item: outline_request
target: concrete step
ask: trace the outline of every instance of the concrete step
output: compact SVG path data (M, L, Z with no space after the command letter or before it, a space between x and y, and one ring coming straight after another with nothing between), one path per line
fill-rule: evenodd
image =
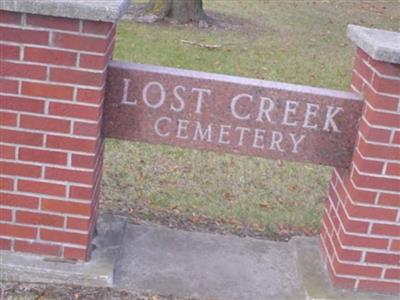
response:
M135 225L127 223L125 218L108 215L102 215L98 222L98 236L94 239L95 248L90 262L81 262L61 261L41 256L4 251L0 251L0 280L38 282L95 286L108 286L121 289L182 297L192 297L202 299L239 300L288 299L321 299L398 300L398 297L338 290L332 288L320 256L317 238L297 237L286 243L231 236L175 230L155 225Z

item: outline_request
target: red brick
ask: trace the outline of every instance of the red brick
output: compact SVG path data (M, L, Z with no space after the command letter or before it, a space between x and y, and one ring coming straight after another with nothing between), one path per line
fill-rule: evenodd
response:
M65 201L50 199L42 199L42 210L47 211L64 213L71 214L87 216L91 216L91 204L89 203L82 203L69 201Z
M322 241L323 245L323 246L325 249L326 253L329 257L333 257L334 253L334 248L329 236L329 234L328 233Z
M353 69L355 69L362 78L364 78L365 81L370 82L372 81L373 71L370 67L366 65L362 59L358 57L356 57L354 63Z
M83 85L96 86L101 87L104 83L104 73L98 73L86 71L76 70L57 68L51 68L50 73L50 80L56 82L68 83L75 84Z
M53 33L53 46L68 49L72 49L85 51L102 53L106 52L109 42L106 38L100 38L84 36L71 34L61 33Z
M398 265L400 262L400 255L391 254L385 253L367 252L366 258L366 262L370 263L385 264Z
M391 132L391 130L387 129L377 128L373 127L369 127L365 120L361 119L359 127L359 130L364 137L368 140L373 142L388 143L390 142Z
M376 192L367 191L359 189L353 185L351 181L347 179L345 185L350 195L353 202L358 203L366 203L371 204L375 203L375 199L377 194Z
M375 90L381 93L386 93L395 95L399 95L400 93L400 79L393 79L383 78L375 75L372 85Z
M64 223L64 218L60 216L53 215L36 212L18 211L16 213L16 222L19 223L37 225L43 225L57 227L63 227Z
M400 145L400 131L396 131L394 136L393 143L394 144Z
M20 127L44 131L48 132L52 132L69 133L70 131L70 121L62 119L49 118L42 116L21 115Z
M8 209L4 209L0 208L0 220L3 221L12 221L12 210Z
M365 247L363 248L385 249L387 248L389 240L386 238L378 238L367 236L361 236L346 234L342 231L340 231L339 234L339 239L342 243L344 246Z
M380 161L371 160L365 159L362 158L358 152L359 151L354 151L353 154L353 164L355 164L357 168L361 172L366 173L381 174L384 166L384 163Z
M78 31L79 29L79 20L75 19L56 17L40 15L29 14L27 17L26 21L27 25L31 25L37 27L42 27L52 29L56 29L68 31Z
M335 168L331 174L331 179L330 181L333 186L337 186L336 185L339 181L339 176L341 179L343 175L340 172L343 170L340 168Z
M352 250L344 248L340 245L338 238L334 232L332 238L334 248L338 258L341 261L347 261L360 262L361 260L362 252L357 250Z
M11 159L15 159L15 151L17 149L13 146L0 145L0 158Z
M348 196L344 188L344 185L339 181L336 185L336 192L337 202L341 202L344 203L348 197Z
M24 148L20 148L19 150L19 154L18 156L19 160L38 162L53 164L66 165L67 161L67 153L63 152L50 151L46 150L34 149Z
M95 107L72 104L52 102L49 107L49 113L53 115L63 116L82 119L92 120L97 121L101 115L101 108Z
M0 125L7 126L16 126L17 124L17 114L13 113L5 112L0 111Z
M392 225L388 224L374 223L372 229L372 234L375 234L393 236L400 237L400 225Z
M17 46L0 44L0 59L12 59L19 60L20 56L20 47Z
M4 93L18 93L19 86L19 82L15 80L0 78L0 90ZM4 97L3 95L2 98Z
M13 188L14 180L9 178L0 177L0 190L13 190Z
M64 257L70 259L81 260L85 261L89 259L89 251L86 249L73 248L69 247L64 247Z
M71 150L71 151L88 152L92 153L96 150L97 144L97 142L93 140L89 140L80 138L74 138L49 135L48 134L47 141L47 147L51 148Z
M0 141L3 142L17 144L25 145L38 146L42 146L43 144L43 135L41 134L26 132L4 129L0 129Z
M365 108L364 114L369 123L372 124L381 126L392 127L397 128L400 124L400 114L382 112L378 111L374 111L366 105ZM399 84L400 86L400 82L399 80Z
M44 101L31 98L16 96L12 96L6 95L8 96L2 96L0 104L0 108L10 110L14 110L20 112L22 112L43 113L45 104Z
M328 201L331 203L332 207L337 207L337 205L339 201L337 197L336 193L333 189L332 185L329 185L328 196Z
M8 41L15 42L21 44L29 44L44 45L48 45L49 41L49 32L43 31L30 30L13 28L5 27L0 27L0 34L2 41Z
M333 184L330 184L328 192L328 197L330 202L331 200L332 207L338 207L339 200L335 190L334 189L332 185ZM337 183L339 184L335 187L338 188L341 184L342 183Z
M397 210L388 208L367 206L355 205L354 205L349 202L346 205L346 210L348 213L350 217L361 218L361 219L370 220L395 221L397 217Z
M355 279L342 277L334 275L333 271L330 265L328 263L328 273L332 283L334 287L342 289L343 288L350 289L354 289L356 281Z
M382 193L379 198L378 201L379 204L384 205L391 206L400 207L400 196L397 194L390 194Z
M32 227L21 226L12 224L6 224L2 223L1 225L0 223L0 235L24 238L29 238L33 239L36 238L37 229Z
M400 269L387 269L385 273L385 276L383 276L387 279L391 279L400 280Z
M95 104L99 104L102 102L104 95L104 91L102 90L79 89L78 89L77 96L77 101L91 103Z
M101 55L100 55L81 54L80 57L80 67L89 69L102 70L106 68L108 64L109 58L109 56Z
M329 212L330 219L332 222L334 228L336 229L340 228L341 222L341 221L336 214L335 210L332 207Z
M76 136L77 135L92 137L96 137L100 135L100 133L101 129L100 124L96 123L74 122L74 127L73 132Z
M3 175L4 174L17 176L32 177L40 177L42 168L39 166L34 165L24 164L13 162L8 162L2 161L4 162L0 162L0 169Z
M381 109L393 111L396 111L398 106L399 101L398 98L394 97L395 96L382 95L375 93L369 86L365 85L363 91L365 97L370 105L376 109Z
M70 197L75 199L88 200L92 200L94 196L94 190L93 188L89 188L76 186L71 186L70 189Z
M114 24L109 22L89 21L84 21L83 26L83 31L84 33L88 33L102 35L108 35L110 32Z
M333 225L330 219L329 220L329 215L326 209L325 210L324 215L322 219L322 227L325 227L326 231L327 234L331 236L333 232Z
M30 65L22 63L17 63L5 61L0 61L0 76L16 77L23 78L35 79L44 80L46 79L46 67L42 66L34 65Z
M398 64L383 62L370 59L369 64L382 75L398 77L400 77L400 65Z
M39 202L38 198L30 196L19 195L15 194L0 193L0 205L16 207L20 207L33 209L37 209L38 207Z
M67 228L78 230L86 231L89 230L91 224L90 223L90 219L85 219L70 217L68 217L67 220Z
M345 263L341 263L335 259L333 261L333 266L336 272L336 274L341 275L361 276L370 277L379 277L382 272L382 268L380 267L365 266L363 265Z
M15 243L14 247L15 251L32 253L42 255L60 256L61 254L61 246L42 243L36 242L30 242L26 241L16 240Z
M52 49L47 49L30 47L26 47L24 51L24 60L27 61L37 62L49 64L59 65L72 66L76 65L77 58L77 54L72 52L65 51Z
M358 171L354 169L354 171L352 176L352 180L353 180L355 185L360 188L365 188L381 190L385 190L397 192L400 192L400 179L392 178L386 178L369 175L368 176L364 174L362 175L357 172Z
M386 172L385 174L395 176L400 176L400 163L388 163L387 167Z
M18 190L22 192L36 193L41 194L57 196L64 197L66 193L66 188L64 185L45 182L32 181L24 180L19 180L18 183Z
M93 172L89 172L79 171L67 169L63 169L51 167L46 167L45 176L46 179L48 179L60 181L65 181L86 184L92 184L94 179L93 176Z
M85 155L73 154L72 157L72 165L73 167L86 168L94 168L96 162L97 156L89 155Z
M2 10L0 10L0 23L9 24L21 24L21 13L13 12Z
M355 92L362 93L364 89L365 84L362 78L354 71L352 73L351 84L352 86L355 90Z
M365 219L366 222L358 221L349 219L346 214L342 204L338 207L339 220L340 219L343 226L346 231L346 232L353 233L366 233L368 232L369 224L368 219Z
M356 52L356 56L363 60L366 60L364 61L368 62L373 58L370 58L370 56L360 48L357 48Z
M392 240L392 241L390 249L391 251L395 251L400 252L400 239L396 239Z
M2 238L0 238L0 250L11 250L11 240Z
M33 96L49 98L68 100L72 100L73 96L73 88L71 87L57 85L51 84L47 84L28 82L22 82L22 94Z
M56 230L51 230L43 228L41 228L40 231L40 239L43 240L58 242L75 244L80 245L87 245L89 241L89 235L87 234L83 234L71 232Z
M358 290L363 291L380 292L385 293L389 293L397 295L400 293L400 284L397 282L388 282L376 280L367 280L361 279L358 286Z

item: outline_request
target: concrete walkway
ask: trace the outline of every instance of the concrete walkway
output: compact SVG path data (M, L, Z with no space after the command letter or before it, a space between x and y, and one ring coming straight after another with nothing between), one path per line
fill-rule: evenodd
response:
M299 299L304 297L296 268L296 259L290 246L286 243L276 243L244 238L172 230L161 227L128 225L124 240L122 257L117 266L115 284L127 288L157 292L163 294L172 294L178 296L189 296L210 299L278 299Z
M365 294L334 290L330 285L319 254L317 238L294 238L288 243L276 242L203 233L188 232L157 226L126 224L125 219L108 215L100 218L98 226L99 234L93 243L97 246L90 263L76 263L59 261L31 255L4 252L0 254L1 279L40 282L72 283L96 286L108 286L136 291L203 299L239 300L291 299L399 299L394 297L372 294Z

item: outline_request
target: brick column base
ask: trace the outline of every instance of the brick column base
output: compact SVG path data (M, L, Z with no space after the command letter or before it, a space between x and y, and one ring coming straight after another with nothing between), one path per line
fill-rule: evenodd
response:
M364 95L365 102L360 122L358 135L350 169L335 169L331 180L320 237L328 268L335 286L357 290L390 293L396 294L400 292L400 139L400 64L376 60L358 47L354 63L352 82L352 89Z
M1 98L0 113L0 249L19 251L82 260L89 260L99 198L102 167L103 141L101 134L102 113L107 65L111 55L115 38L115 24L111 22L92 21L4 11L0 11L0 93Z

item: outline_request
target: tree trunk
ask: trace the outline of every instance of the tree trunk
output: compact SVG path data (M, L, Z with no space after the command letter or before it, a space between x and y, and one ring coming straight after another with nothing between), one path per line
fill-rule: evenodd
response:
M161 19L167 17L175 20L179 23L182 24L191 23L189 22L209 21L209 19L205 13L203 9L203 5L202 0L150 0L147 7L147 11L152 14L157 16Z

